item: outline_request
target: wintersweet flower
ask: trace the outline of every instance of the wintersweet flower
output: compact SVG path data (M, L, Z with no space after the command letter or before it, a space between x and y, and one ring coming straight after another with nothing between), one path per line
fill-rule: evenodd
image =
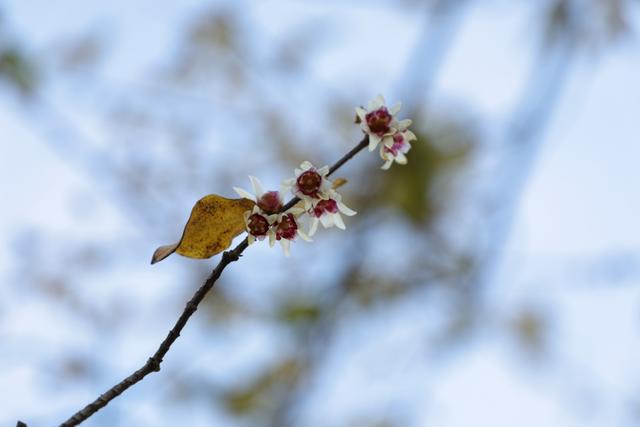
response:
M363 130L369 137L369 151L373 151L377 147L380 142L387 145L392 145L392 137L396 132L405 130L411 125L412 121L408 119L399 121L394 117L401 110L401 103L398 103L389 109L385 106L385 101L382 95L378 95L375 99L369 102L367 109L360 107L356 107L357 121Z
M317 169L308 161L304 161L299 168L295 168L295 177L282 182L284 186L290 188L292 193L303 201L305 210L310 210L316 200L327 199L331 185L330 181L326 178L330 168L327 166Z
M300 229L297 219L298 215L302 214L304 210L297 208L292 208L284 213L278 215L274 225L271 228L269 232L269 240L270 246L274 245L275 241L279 241L286 257L290 256L290 243L298 236L306 241L311 242L311 238Z
M245 227L248 234L248 241L249 245L253 244L256 240L262 240L270 234L272 229L272 226L276 221L278 217L276 214L266 215L256 204L251 211L246 211L244 214Z
M341 200L341 196L334 190L332 190L329 198L325 200L320 200L316 202L312 209L308 211L313 220L309 232L309 236L312 236L316 233L319 222L323 225L324 228L329 228L335 226L343 230L346 228L343 220L341 216L341 213L348 216L356 215L357 212L347 207Z
M233 188L239 196L255 201L257 205L265 214L269 215L278 213L283 208L283 201L280 192L276 191L271 191L265 192L262 184L259 179L254 176L249 176L254 193L252 194L242 188L234 187Z
M410 142L417 139L414 133L407 129L408 130L401 131L394 134L391 139L392 143L389 147L386 143L380 146L380 156L385 162L381 167L381 169L388 170L394 161L399 164L403 165L407 163L407 159L405 155L411 148Z

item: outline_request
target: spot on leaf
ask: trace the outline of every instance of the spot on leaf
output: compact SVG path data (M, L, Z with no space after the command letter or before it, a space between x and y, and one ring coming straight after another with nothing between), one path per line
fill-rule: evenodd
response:
M178 243L162 246L154 252L151 263L153 264L162 260L175 252L186 257L201 259L209 258L228 248L234 238L245 230L244 212L253 208L254 202L248 199L229 199L216 195L208 195L196 202L184 230L182 237Z

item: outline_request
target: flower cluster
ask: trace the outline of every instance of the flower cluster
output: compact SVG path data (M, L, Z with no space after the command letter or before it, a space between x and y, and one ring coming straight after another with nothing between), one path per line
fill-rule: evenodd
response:
M295 178L287 180L283 183L296 196L302 201L305 210L313 220L309 231L309 235L313 236L317 230L318 224L321 223L325 229L335 226L344 230L345 226L340 213L351 217L357 213L346 206L342 201L341 195L336 190L333 184L326 178L329 171L328 165L317 170L310 162L305 161L295 171Z
M244 198L252 200L256 203L252 210L245 212L244 218L249 244L268 237L270 246L274 245L276 241L280 242L286 256L290 255L290 243L298 236L304 240L311 241L309 236L315 234L319 222L326 228L336 225L339 229L346 229L340 213L350 216L357 213L342 203L341 196L335 189L332 182L327 179L329 168L325 166L317 170L310 162L303 162L299 168L295 169L295 177L284 181L281 191L269 191L265 192L261 183L256 177L249 176L253 190L253 194L241 188L233 187L237 194ZM281 196L288 189L301 200L297 205L283 212L284 204ZM300 226L300 220L307 213L312 219L308 233L303 232Z
M254 208L243 213L249 244L268 238L271 247L279 240L286 256L290 254L290 244L297 236L309 242L320 224L325 228L336 227L344 230L346 226L341 215L352 216L357 213L345 205L337 189L341 184L328 180L329 166L317 168L306 160L294 171L295 177L283 181L281 191L265 191L261 183L256 177L249 176L254 194L240 188L233 187L240 196L255 201ZM400 103L388 109L383 97L379 94L366 108L356 107L357 121L368 138L368 147L371 152L379 146L379 153L384 163L381 169L389 169L394 162L402 165L407 163L406 153L410 150L412 141L416 140L416 135L407 128L413 123L409 119L399 120L396 117L401 107ZM298 200L295 206L285 210L282 195L286 191L290 191ZM302 231L300 221L303 217L311 219L307 233Z
M280 242L286 255L289 255L289 243L299 235L302 239L310 241L309 237L299 229L295 214L300 214L303 210L296 208L292 208L284 212L280 212L284 206L281 194L282 191L269 191L265 192L262 184L259 179L253 176L249 176L254 194L238 187L233 187L237 194L244 198L252 200L256 203L253 209L244 213L245 228L248 234L248 243L252 244L257 240L263 240L268 236L270 245L273 246L276 240Z
M407 159L405 155L411 148L411 141L417 140L415 134L408 129L412 122L410 119L397 120L396 116L399 112L401 108L401 104L399 103L390 108L386 107L384 98L379 94L374 100L369 103L368 108L358 107L356 110L357 117L356 122L360 124L362 131L369 136L369 151L374 151L379 144L380 146L379 153L381 158L384 162L382 169L389 169L394 162L403 165L407 163Z

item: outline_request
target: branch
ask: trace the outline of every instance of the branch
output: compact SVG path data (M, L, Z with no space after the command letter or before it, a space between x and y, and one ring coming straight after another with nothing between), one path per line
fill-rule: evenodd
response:
M232 250L224 252L220 261L206 280L187 303L185 308L173 327L155 352L142 367L105 392L92 402L77 412L66 421L62 423L59 427L69 427L76 426L90 417L129 388L142 380L150 373L160 371L160 366L164 358L206 295L213 287L225 268L231 263L237 261L248 246L248 242L246 238ZM369 139L366 135L357 145L334 164L330 169L328 175L333 173L368 145ZM300 200L295 197L282 208L281 212L285 211L295 205Z

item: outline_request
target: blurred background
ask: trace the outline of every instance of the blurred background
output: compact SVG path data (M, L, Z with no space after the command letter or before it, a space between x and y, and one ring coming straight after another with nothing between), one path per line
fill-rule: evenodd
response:
M361 138L353 110L382 92L389 103L404 102L400 118L412 118L418 138L405 166L382 172L378 155L363 152L336 174L349 180L343 191L345 202L360 213L347 221L347 231L320 230L313 244L295 242L291 259L258 243L227 269L167 356L161 372L150 376L87 421L88 426L469 426L640 426L640 167L640 96L639 1L595 0L208 1L159 1L3 0L0 9L0 424L56 425L143 364L164 337L190 297L216 263L173 256L154 267L148 263L155 247L178 240L195 200L210 192L233 198L232 186L248 187L250 173L275 190L302 160L331 165Z

